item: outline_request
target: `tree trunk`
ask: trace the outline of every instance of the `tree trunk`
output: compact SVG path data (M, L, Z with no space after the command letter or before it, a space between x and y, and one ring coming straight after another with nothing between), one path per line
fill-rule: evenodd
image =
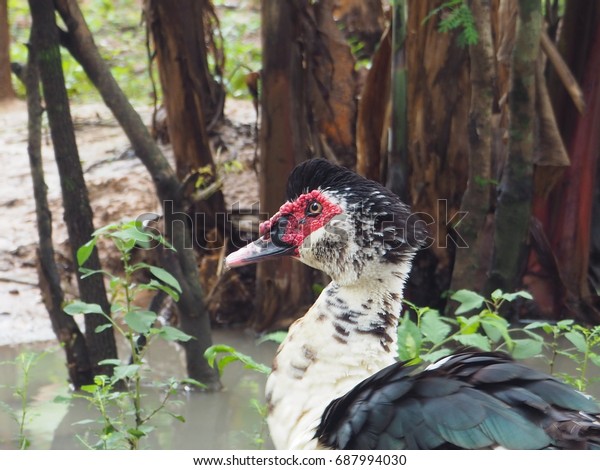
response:
M163 94L163 101L166 107L169 138L175 157L177 175L182 181L194 174L203 174L203 189L218 180L208 137L207 125L221 119L225 95L223 87L214 80L208 67L207 46L204 19L213 10L210 1L183 0L178 2L175 9L169 0L147 0L145 5L147 22L154 42ZM211 243L212 248L223 244L222 215L226 212L223 192L219 188L206 199L193 204L189 211L203 214L202 223L194 224L195 238L201 246L206 247L209 240L216 238L207 234L217 234L217 243ZM191 182L195 182L198 178L192 177Z
M52 215L48 206L47 193L42 162L41 145L42 110L40 93L39 73L35 48L30 44L26 69L23 77L27 97L28 119L28 152L33 184L39 242L39 247L37 251L38 265L38 276L43 300L50 317L52 328L58 340L65 350L70 381L75 388L79 388L84 385L93 383L93 373L88 354L85 339L73 317L66 314L63 310L64 297L59 275L55 261L52 237Z
M61 63L58 32L52 0L29 0L32 17L32 42L39 60L40 72L56 160L60 176L64 210L64 216L67 227L73 262L76 266L76 255L78 248L90 240L94 231L91 209L79 157ZM96 374L110 373L110 366L98 366L98 361L117 357L116 345L111 329L97 334L94 329L107 321L101 316L94 314L85 315L86 340L93 369ZM77 275L80 298L85 302L99 304L107 315L111 313L103 280L101 276L91 276L84 279ZM85 267L96 270L101 268L97 250L94 250Z
M187 148L180 156L181 160L177 162L177 172L181 178L196 166L212 164L212 157L208 146L207 131L222 119L225 99L225 90L223 83L224 54L222 46L218 46L215 36L220 34L218 20L211 0L182 0L177 2L177 8L173 8L173 3L166 0L144 0L144 14L156 51L156 57L168 116L166 120L174 126L179 122L189 127L196 124L199 135L189 143L202 152L192 155ZM192 122L188 123L179 116L174 115L170 110L188 112ZM192 110L188 111L181 104L182 99ZM185 157L189 158L187 165Z
M463 244L451 227L463 217L459 212L462 197L466 187L468 170L468 128L469 94L464 91L469 89L468 50L457 45L456 33L439 33L438 28L439 17L435 16L425 21L431 10L443 4L443 0L408 0L408 17L406 46L408 78L408 128L410 187L410 200L413 210L422 214L429 224L428 230L434 239L432 246L417 255L407 288L407 296L419 305L428 305L438 308L443 307L442 295L450 286L453 256L456 245Z
M339 163L347 167L354 168L356 161L356 144L357 86L355 68L355 60L348 44L333 16L334 0L322 0L307 7L305 2L297 3L299 10L305 7L306 13L298 12L295 18L310 17L311 21L297 21L302 25L299 34L303 37L304 51L302 51L308 80L306 109L308 113L308 123L318 138L315 146L317 155Z
M387 164L381 181L405 202L409 203L408 170L408 139L407 89L406 38L407 27L406 0L393 2L392 7L391 84L391 120L389 146L387 156Z
M9 24L8 17L7 0L0 0L0 101L9 100L15 98L15 93L12 86L11 75L10 52L9 54L10 47Z
M387 150L387 136L390 125L389 121L391 105L390 101L391 65L391 29L388 29L382 39L373 57L371 66L367 74L358 105L356 138L357 156L356 172L365 177L380 182L384 180L381 175L385 174L383 167Z
M565 10L561 26L560 36L557 48L575 77L581 82L587 66L588 55L593 43L594 35L598 27L598 15L600 11L600 3L587 0L570 0L565 3ZM565 142L571 142L579 113L574 105L559 76L553 68L548 69L548 86L552 100L554 110L561 133Z
M479 39L477 43L469 47L470 57L471 101L469 113L469 178L462 202L460 210L468 214L457 227L468 248L456 250L451 286L450 290L468 289L479 291L483 289L489 261L489 257L482 251L483 231L490 208L490 197L492 146L492 114L494 103L494 87L495 69L491 25L491 7L490 0L475 1L471 0L469 4L474 17Z
M488 287L490 291L499 288L506 292L512 291L519 285L524 268L527 254L526 247L530 225L533 188L533 165L535 121L535 104L536 90L535 85L536 65L539 49L542 18L540 0L519 0L519 12L515 42L512 59L511 78L511 89L509 93L510 122L508 159L504 169L496 208L493 256Z
M184 344L187 358L187 369L190 377L203 383L212 389L220 389L218 374L203 358L203 353L212 343L209 317L203 301L203 295L199 280L195 252L192 247L192 235L190 230L189 217L185 212L185 205L182 199L181 185L175 173L150 135L146 126L131 105L111 74L94 43L92 36L77 4L74 0L56 0L56 6L68 29L68 33L62 37L64 43L94 84L128 137L136 153L151 174L156 186L159 199L163 205L167 237L177 250L172 270L183 290L178 306L184 328L194 325L189 332L196 338ZM168 269L172 266L164 266Z
M307 112L305 102L305 73L302 66L303 59L300 47L301 26L298 20L303 5L298 6L296 1L262 0L262 40L263 48L261 133L260 138L260 197L261 211L271 216L277 211L284 200L286 180L294 166L310 155L308 145ZM282 318L296 318L312 300L310 269L291 259L283 259L275 262L267 262L257 265L257 286L254 319L254 327L260 331L275 324Z
M597 51L600 46L600 7L590 11L587 5L581 5L589 15L586 29L576 31L584 38L573 44L577 51L571 51L566 55L578 54L580 49L588 52L586 57L579 57L572 65L584 91L586 107L582 115L576 112L572 104L563 103L564 112L571 117L572 121L565 121L562 115L563 132L566 136L566 143L570 155L571 163L549 195L536 199L536 214L540 217L559 270L560 277L549 286L549 294L556 294L553 299L555 303L542 305L541 310L546 316L563 317L577 317L582 321L597 323L600 316L597 296L590 291L589 272L590 262L597 265L599 253L592 248L598 246L599 232L593 216L593 206L598 204L594 189L598 187L597 174L600 144L600 79L600 60ZM596 238L595 245L591 238Z

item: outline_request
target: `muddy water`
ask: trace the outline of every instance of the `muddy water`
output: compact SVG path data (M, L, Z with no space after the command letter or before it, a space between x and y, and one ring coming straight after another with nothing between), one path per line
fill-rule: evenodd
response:
M265 376L256 372L244 369L238 364L232 364L226 368L223 378L225 389L222 393L190 393L183 390L174 397L177 402L170 408L173 412L184 417L186 422L182 423L165 414L153 422L156 428L144 443L144 448L159 449L242 449L273 448L263 421L253 402L263 403ZM56 349L53 343L38 343L20 347L0 346L0 401L8 404L14 410L20 413L20 400L13 395L15 385L23 385L23 373L11 362L23 350L40 352L55 349L37 362L30 375L29 392L25 433L31 444L31 449L84 449L85 445L82 440L93 443L97 441L96 433L101 425L83 420L99 419L99 414L83 400L73 400L69 403L55 403L55 397L69 395L62 351ZM163 342L153 344L147 358L155 380L163 380L169 377L185 377L183 358L177 347ZM216 331L213 335L214 342L228 344L258 361L270 365L276 348L274 343L257 344L253 336L234 330ZM0 410L0 449L17 449L18 425L3 406ZM146 403L150 407L158 402L161 396L157 388L148 385L144 390Z
M170 410L186 419L185 424L165 415L154 421L156 429L144 443L144 449L271 449L272 445L263 420L253 403L263 404L265 375L242 368L238 363L226 367L223 379L225 391L213 394L181 392L174 398L177 402ZM64 403L55 403L55 397L69 395L63 361L63 352L53 343L32 343L22 347L0 346L0 405L5 402L14 410L20 411L20 400L13 395L15 386L22 386L23 374L12 362L21 351L50 351L33 366L30 380L25 433L33 449L84 449L84 442L95 443L100 424L88 421L99 418L99 413L82 399ZM176 346L161 341L152 345L147 357L154 380L163 380L170 377L185 377L182 353ZM258 344L252 335L237 330L216 330L213 335L215 343L227 344L263 363L270 364L276 348L274 343ZM0 410L0 449L17 449L18 425L3 406ZM151 409L161 398L157 387L145 386L145 406ZM572 361L558 357L555 371L574 375L578 374ZM547 364L541 358L527 361L538 370L549 372ZM589 386L588 392L600 400L600 382ZM591 365L588 377L597 372L597 368Z

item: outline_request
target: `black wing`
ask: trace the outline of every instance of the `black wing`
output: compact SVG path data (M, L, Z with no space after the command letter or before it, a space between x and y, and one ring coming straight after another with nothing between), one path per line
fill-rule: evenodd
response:
M466 352L448 357L435 368L416 373L415 367L399 363L389 366L362 382L344 396L333 401L326 409L316 435L322 445L337 449L483 449L499 446L510 449L573 448L600 448L600 407L590 399L554 378L518 363L503 354L493 353Z

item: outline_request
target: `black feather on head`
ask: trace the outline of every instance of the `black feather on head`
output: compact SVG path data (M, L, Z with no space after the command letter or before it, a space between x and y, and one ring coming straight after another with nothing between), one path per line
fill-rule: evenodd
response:
M322 158L315 158L304 162L295 167L288 179L286 194L288 200L293 200L302 194L317 189L326 190L342 198L357 217L357 243L384 243L389 250L386 256L392 260L395 254L408 251L416 251L427 243L428 237L424 221L411 211L409 206L402 202L397 195L377 182L365 178L343 167L337 166ZM363 233L364 220L374 220L373 229L369 234Z

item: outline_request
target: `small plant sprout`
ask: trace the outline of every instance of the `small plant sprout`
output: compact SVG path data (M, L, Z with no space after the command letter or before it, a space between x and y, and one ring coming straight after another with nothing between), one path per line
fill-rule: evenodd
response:
M1 362L0 365L7 365L15 367L21 375L21 380L15 385L11 386L13 392L13 396L19 400L19 409L16 409L7 403L0 401L0 409L4 410L15 422L18 427L17 441L19 450L24 450L29 448L31 444L30 440L27 436L26 426L31 420L29 388L31 375L32 371L47 354L54 352L53 348L40 352L25 351L20 353L14 360Z
M465 290L459 290L450 297L460 303L454 318L442 317L438 311L425 307L418 307L409 302L405 302L416 315L416 324L411 318L410 311L405 312L398 330L399 356L401 360L434 361L451 352L449 346L453 343L468 347L473 347L486 351L494 349L504 350L517 359L535 356L542 351L543 337L531 331L510 327L509 322L498 313L504 302L511 302L518 298L531 299L531 295L524 291L509 294L496 290L488 300L476 292ZM479 312L468 316L464 314L478 309Z
M106 226L94 232L92 239L78 250L77 259L83 276L102 275L109 279L111 302L110 315L103 311L100 305L87 303L77 300L70 302L63 309L69 315L88 314L97 314L106 318L106 323L97 328L96 333L111 328L127 341L132 358L125 362L115 358L102 361L101 365L110 365L114 367L112 376L96 376L93 384L81 388L83 393L75 395L87 400L95 406L101 414L102 429L99 435L100 441L92 447L105 449L122 448L139 449L139 441L153 429L149 422L158 412L166 412L182 422L183 417L170 413L166 408L168 399L175 393L179 383L174 378L163 384L164 390L163 398L154 409L146 409L143 402L142 380L147 372L144 361L145 353L156 337L169 341L188 341L192 337L173 327L159 324L157 313L135 305L134 301L139 294L146 291L163 291L177 302L181 289L178 281L164 269L142 262L132 262L134 248L147 248L161 245L167 249L174 249L162 236L144 231L140 221L130 221ZM100 238L109 239L121 254L122 274L118 275L102 270L90 270L83 266ZM151 277L149 282L136 283L142 270ZM139 338L145 339L140 343Z
M427 307L419 307L407 301L404 302L409 308L401 318L398 330L398 355L400 360L418 362L433 362L450 353L457 344L467 347L474 347L485 351L500 350L507 352L516 359L524 359L536 357L545 358L549 365L551 374L559 375L563 380L583 391L592 381L598 381L597 374L590 373L590 366L600 367L600 326L589 328L576 324L571 320L565 320L554 323L542 321L531 322L524 327L511 326L507 320L499 314L500 308L506 303L513 302L519 298L532 300L532 296L526 290L508 294L496 289L488 299L477 293L469 290L460 290L451 295L451 299L460 303L453 318L441 316L438 311ZM575 364L576 375L555 372L558 356L567 358Z

